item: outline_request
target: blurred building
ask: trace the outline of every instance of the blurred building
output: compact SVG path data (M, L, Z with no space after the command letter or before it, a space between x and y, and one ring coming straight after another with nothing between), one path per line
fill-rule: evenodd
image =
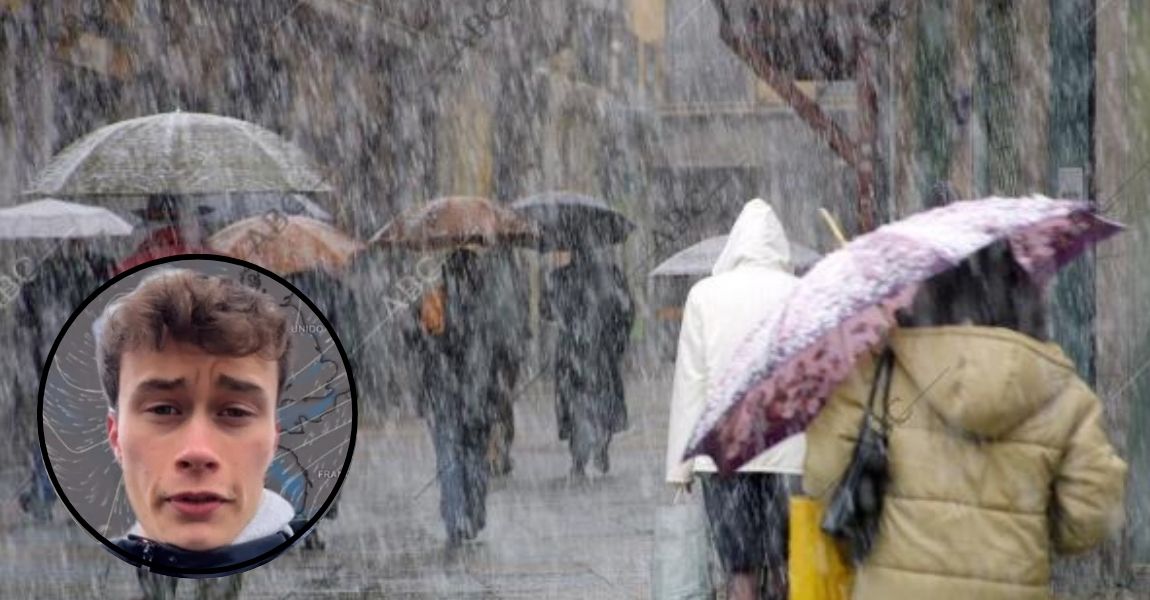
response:
M1096 254L1097 323L1098 381L1112 409L1109 415L1121 437L1131 464L1128 496L1131 507L1126 528L1129 553L1121 555L1120 566L1129 569L1140 587L1150 582L1150 401L1150 279L1144 273L1150 262L1150 177L1146 171L1150 157L1150 8L1135 1L1099 2L1090 10L1079 8L1074 17L1088 14L1094 34L1094 55L1087 67L1094 78L1089 106L1093 118L1080 131L1092 140L1085 150L1088 195L1099 200L1108 213L1127 224L1128 231ZM1076 182L1076 173L1060 171L1060 181Z
M11 203L49 157L94 128L123 119L170 110L213 112L253 121L289 138L314 157L336 191L321 199L342 226L365 238L402 210L442 195L476 194L508 202L540 190L565 189L605 198L640 225L619 256L642 303L646 272L661 259L694 242L727 230L744 201L757 195L773 200L801 240L815 245L817 205L835 207L846 198L843 168L716 38L717 14L707 3L653 0L586 0L542 3L519 0L426 1L268 0L240 3L211 0L74 2L5 0L0 6L0 81L0 203ZM412 261L400 256L395 269L371 274L372 296L398 297L397 284ZM384 327L369 341L371 353L399 352L393 327ZM817 88L841 119L850 112L828 85ZM380 307L370 317L374 323L394 317L394 310ZM542 266L529 256L533 285L537 288Z

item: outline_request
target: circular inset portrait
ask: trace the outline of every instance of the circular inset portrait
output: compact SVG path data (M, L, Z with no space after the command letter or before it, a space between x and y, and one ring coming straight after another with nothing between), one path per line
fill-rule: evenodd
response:
M74 313L56 339L40 387L40 441L48 471L61 499L77 521L121 558L167 576L210 577L242 572L268 562L304 535L332 505L351 460L357 424L356 392L345 352L325 316L296 287L266 269L239 260L206 255L189 255L151 262L127 271L101 287ZM322 281L309 288L300 280L298 286L324 294Z

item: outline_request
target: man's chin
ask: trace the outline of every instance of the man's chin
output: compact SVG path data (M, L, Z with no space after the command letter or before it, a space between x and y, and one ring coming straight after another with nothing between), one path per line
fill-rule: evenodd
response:
M221 536L219 532L210 527L206 527L202 525L183 525L175 527L165 539L157 540L163 543L175 546L188 551L208 551L230 545L235 536Z

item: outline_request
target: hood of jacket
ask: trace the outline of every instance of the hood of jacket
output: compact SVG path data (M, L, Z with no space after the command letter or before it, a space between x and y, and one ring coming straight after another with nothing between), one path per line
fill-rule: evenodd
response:
M1056 344L1040 341L1008 329L970 326L902 328L891 338L891 346L900 365L919 389L925 390L919 399L900 399L911 402L925 401L949 425L980 438L999 438L1010 432L1056 397L1075 378L1075 367ZM900 410L892 403L891 412Z
M789 243L782 225L771 207L761 199L754 199L746 203L730 232L728 240L712 270L712 275L718 275L742 266L755 266L772 268L788 272L792 271Z

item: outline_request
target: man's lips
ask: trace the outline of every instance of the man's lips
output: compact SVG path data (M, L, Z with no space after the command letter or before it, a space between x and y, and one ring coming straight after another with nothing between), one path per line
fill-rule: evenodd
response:
M184 517L192 519L207 519L219 508L232 500L222 495L208 491L194 491L192 492L183 492L169 495L165 501Z

